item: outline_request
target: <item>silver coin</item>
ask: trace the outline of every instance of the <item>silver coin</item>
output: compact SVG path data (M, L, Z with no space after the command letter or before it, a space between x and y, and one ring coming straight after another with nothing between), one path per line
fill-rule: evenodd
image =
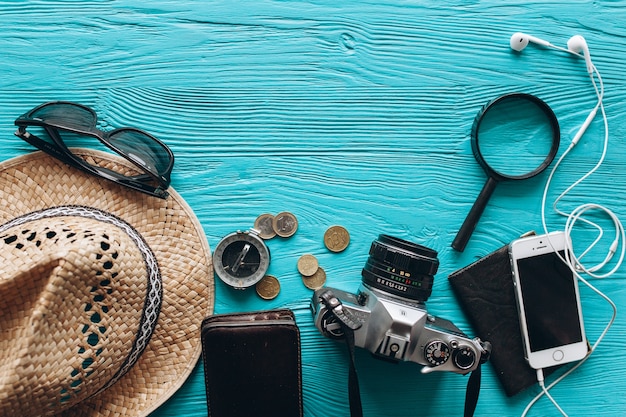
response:
M273 228L277 235L281 237L288 237L292 236L296 232L298 225L297 219L294 214L285 211L278 214L274 217L273 222Z
M274 215L269 213L260 214L256 219L254 223L254 229L258 231L258 235L263 239L270 239L277 235L273 227Z

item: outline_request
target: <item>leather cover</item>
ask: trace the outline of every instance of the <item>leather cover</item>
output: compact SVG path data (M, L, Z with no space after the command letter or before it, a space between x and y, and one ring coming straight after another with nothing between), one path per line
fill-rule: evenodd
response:
M492 349L490 360L507 395L512 396L537 382L536 371L529 366L525 358L513 283L508 246L506 245L466 267L452 273L448 278L456 296L474 329L478 337L491 343ZM546 375L553 372L555 368L544 369Z
M300 350L300 335L292 311L285 309L258 312L216 315L206 318L203 322L201 332L208 412L208 416L214 417L285 416L303 416Z

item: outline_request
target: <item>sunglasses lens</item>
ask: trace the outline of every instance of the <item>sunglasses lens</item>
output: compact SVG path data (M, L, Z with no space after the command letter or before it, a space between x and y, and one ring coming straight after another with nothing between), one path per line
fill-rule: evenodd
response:
M97 128L97 116L93 110L85 106L69 102L52 102L37 107L16 120L16 125L20 126L17 135L42 150L47 152L61 160L78 168L148 194L164 198L168 195L164 190L169 187L174 158L169 148L157 139L138 129L132 128L122 128L109 131L102 131ZM137 165L134 169L119 165L119 170L103 166L92 160L91 156L83 157L80 152L76 153L70 148L85 148L116 153ZM28 133L24 130L28 126Z
M75 130L86 130L95 126L96 122L96 115L90 109L69 103L54 103L49 105L43 106L31 113L30 117L39 119L44 122L50 125L60 127L64 127Z
M121 129L112 133L108 139L112 145L116 147L120 150L128 157L148 171L159 177L165 176L169 183L169 171L171 168L171 159L170 154L166 148L153 138L140 131L132 129Z

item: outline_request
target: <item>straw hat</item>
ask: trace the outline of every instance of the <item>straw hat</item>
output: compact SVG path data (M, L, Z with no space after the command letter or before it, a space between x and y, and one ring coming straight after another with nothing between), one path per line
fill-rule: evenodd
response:
M201 320L212 313L214 302L213 271L208 244L198 220L179 194L172 190L168 200L151 197L74 169L40 151L0 163L0 350L0 415L15 416L55 415L80 416L145 416L162 404L182 385L193 369L201 353L200 328ZM105 152L74 150L98 165L133 173L135 168L119 158Z

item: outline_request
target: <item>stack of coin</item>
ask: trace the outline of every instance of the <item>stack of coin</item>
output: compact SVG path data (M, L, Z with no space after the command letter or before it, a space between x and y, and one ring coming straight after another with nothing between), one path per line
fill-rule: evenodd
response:
M314 255L306 254L300 257L297 263L297 268L301 275L304 285L308 288L314 290L321 288L324 284L326 280L326 274L324 269L320 267L317 259Z
M259 237L265 240L270 239L278 235L282 237L289 237L296 233L298 225L297 219L291 212L282 212L275 216L270 213L265 213L258 216L255 221L253 229L255 230ZM257 294L264 300L270 300L275 298L280 292L280 284L277 278L271 275L265 275L255 286Z
M270 239L277 235L285 238L294 235L298 227L298 221L294 214L286 211L280 213L275 216L269 213L262 214L257 217L254 223L254 228L258 233L259 236L264 239Z

